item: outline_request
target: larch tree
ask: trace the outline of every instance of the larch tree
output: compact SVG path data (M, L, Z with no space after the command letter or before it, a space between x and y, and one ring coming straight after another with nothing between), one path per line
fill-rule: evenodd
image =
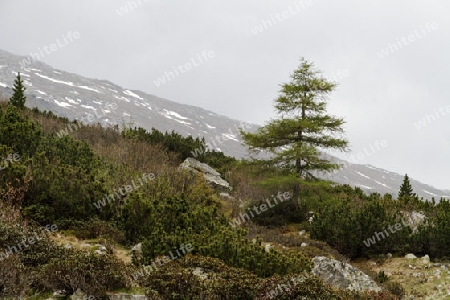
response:
M290 82L282 84L279 96L275 101L275 107L278 118L270 121L265 126L261 127L254 133L245 132L241 130L242 137L251 150L265 150L271 153L270 158L261 162L276 166L282 170L281 175L271 180L277 184L286 183L293 187L293 200L298 200L299 192L302 185L317 181L318 172L326 173L339 169L340 165L324 158L322 151L328 149L347 151L348 142L343 136L343 129L344 119L326 114L326 106L329 94L336 88L337 84L328 80L321 75L321 71L317 70L312 63L302 58L300 66L292 73Z
M20 72L19 72L16 77L13 88L13 94L9 101L10 104L19 108L22 109L25 107L26 98L24 94L26 88L24 87L23 82L20 76Z

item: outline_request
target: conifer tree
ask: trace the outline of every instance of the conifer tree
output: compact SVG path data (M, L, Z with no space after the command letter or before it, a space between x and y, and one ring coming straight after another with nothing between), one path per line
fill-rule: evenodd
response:
M403 182L401 186L400 185L400 190L398 196L398 198L409 197L411 197L415 195L413 192L412 186L411 186L408 175L406 174L405 174Z
M15 80L13 88L13 95L10 99L9 103L14 106L19 107L17 108L23 109L25 104L26 98L24 94L25 89L26 89L23 84L23 82L20 76L20 72L19 72Z
M251 150L267 150L273 154L270 159L264 162L280 167L284 172L281 177L276 178L277 184L284 182L293 185L293 199L297 200L301 184L314 181L316 172L330 172L339 168L341 166L326 159L320 154L322 149L333 149L344 152L347 148L348 141L342 137L344 120L333 116L327 115L326 110L327 99L330 93L336 88L337 84L321 76L321 72L315 68L313 63L309 62L302 58L300 66L292 73L290 82L281 85L280 95L275 101L275 106L278 117L259 129L256 133L248 133L241 131L244 141Z

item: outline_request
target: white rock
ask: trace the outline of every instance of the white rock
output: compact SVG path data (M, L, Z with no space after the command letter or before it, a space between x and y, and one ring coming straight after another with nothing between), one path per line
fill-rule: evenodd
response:
M142 250L142 243L139 243L135 245L131 250L132 251L136 251L141 252Z
M426 255L422 257L422 261L425 265L426 264L430 263L430 257L427 255Z
M304 242L302 244L301 242L301 247L305 247L309 245L308 244Z
M418 258L413 254L410 253L404 256L406 257L404 258L409 259L413 259Z
M364 291L368 290L375 291L381 291L381 289L370 277L351 265L346 263L324 257L314 257L312 260L314 264L313 274L320 278L326 283L331 285L339 289L345 290Z

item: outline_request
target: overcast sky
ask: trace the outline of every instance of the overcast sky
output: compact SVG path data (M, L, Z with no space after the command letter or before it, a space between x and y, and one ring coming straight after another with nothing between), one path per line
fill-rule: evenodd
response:
M56 68L93 78L106 79L126 88L139 90L178 102L194 105L237 119L262 125L275 116L273 106L280 84L289 80L289 75L298 65L301 57L311 60L326 76L339 82L339 87L329 99L328 113L346 118L345 127L353 155L351 162L369 164L402 174L407 173L413 178L440 188L450 189L448 172L450 165L450 84L450 1L378 0L374 1L348 0L273 1L257 0L147 0L70 1L52 0L0 0L0 48L21 55L29 55L59 40L65 46L42 57L42 61ZM157 81L168 72L175 74L163 83ZM70 41L68 32L78 32L80 37ZM188 63L192 66L187 70L173 69Z

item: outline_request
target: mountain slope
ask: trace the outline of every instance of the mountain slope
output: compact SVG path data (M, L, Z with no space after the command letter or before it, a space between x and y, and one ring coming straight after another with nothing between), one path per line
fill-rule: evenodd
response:
M37 107L41 110L51 111L60 116L66 117L71 120L77 119L85 123L99 123L103 125L123 125L141 127L148 129L155 128L164 132L173 130L185 136L190 135L194 137L203 136L209 148L221 151L230 156L240 158L249 156L247 150L242 144L237 128L241 127L248 131L256 130L259 126L255 124L247 123L216 114L198 107L177 103L138 91L128 90L106 80L91 79L75 74L55 69L39 61L32 61L30 65L26 57L15 55L0 49L0 93L9 98L15 77L20 70L26 88L27 102L27 107ZM366 192L392 193L395 197L404 176L368 165L352 164L345 162L346 167L333 175L325 177L340 183L346 183L352 186L358 186ZM449 197L450 191L443 191L417 181L411 180L413 187L418 195L427 199L445 197Z

